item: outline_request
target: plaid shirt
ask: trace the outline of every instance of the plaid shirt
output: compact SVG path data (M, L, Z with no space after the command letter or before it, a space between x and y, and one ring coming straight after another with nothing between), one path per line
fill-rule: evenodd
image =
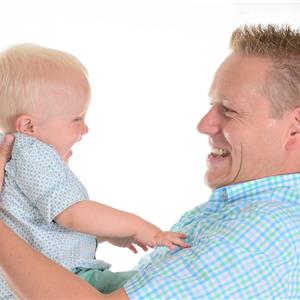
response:
M177 224L173 226L172 230L187 233L190 248L170 251L163 247L156 249L139 263L139 273L135 276L125 285L125 289L130 299L276 299L300 299L300 174L290 174L255 180L216 189L208 202L195 208L184 215Z

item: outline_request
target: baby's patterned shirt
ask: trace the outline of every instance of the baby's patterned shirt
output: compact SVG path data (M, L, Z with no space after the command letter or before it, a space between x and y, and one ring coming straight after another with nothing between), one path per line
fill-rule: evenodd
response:
M79 267L107 269L110 265L100 260L95 260L95 253L97 245L96 237L90 235L72 231L54 222L55 217L72 205L80 201L89 199L88 194L85 188L52 146L24 134L15 133L15 140L11 160L6 164L4 185L0 198L0 219L21 237L36 249L69 270ZM9 299L14 297L5 281L0 274L0 299Z

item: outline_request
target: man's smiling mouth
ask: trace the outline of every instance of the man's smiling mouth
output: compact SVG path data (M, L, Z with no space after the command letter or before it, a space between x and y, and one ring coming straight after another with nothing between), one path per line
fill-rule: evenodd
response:
M214 158L221 157L225 157L230 156L230 151L226 149L220 148L212 148L211 152L209 156L213 157Z

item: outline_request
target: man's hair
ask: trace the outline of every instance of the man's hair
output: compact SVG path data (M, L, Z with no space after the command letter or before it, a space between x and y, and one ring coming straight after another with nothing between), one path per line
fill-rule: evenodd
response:
M65 52L36 45L30 44L19 44L6 49L0 52L0 129L4 132L9 132L13 131L13 123L16 116L25 113L33 113L35 109L43 99L40 95L44 90L57 84L61 86L74 87L76 83L72 82L72 78L69 78L70 71L79 74L86 79L84 88L87 93L87 100L89 100L90 94L90 88L88 80L88 74L86 69L77 58L70 54Z
M300 31L297 29L293 29L288 25L270 25L245 25L236 29L231 36L230 47L234 53L239 53L243 55L256 56L268 58L272 60L273 64L268 72L266 80L263 84L262 92L271 101L271 115L275 118L281 118L285 112L300 106Z

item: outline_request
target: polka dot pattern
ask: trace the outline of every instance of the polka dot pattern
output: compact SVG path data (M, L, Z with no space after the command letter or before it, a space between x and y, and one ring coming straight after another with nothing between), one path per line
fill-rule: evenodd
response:
M21 237L39 251L69 270L76 267L97 268L108 268L109 264L95 258L97 243L94 236L72 231L57 224L53 221L56 216L71 205L80 201L89 199L86 189L57 153L53 147L33 138L16 132L11 161L6 164L6 172L3 190L0 196L0 218ZM4 279L0 276L0 299L15 299Z

